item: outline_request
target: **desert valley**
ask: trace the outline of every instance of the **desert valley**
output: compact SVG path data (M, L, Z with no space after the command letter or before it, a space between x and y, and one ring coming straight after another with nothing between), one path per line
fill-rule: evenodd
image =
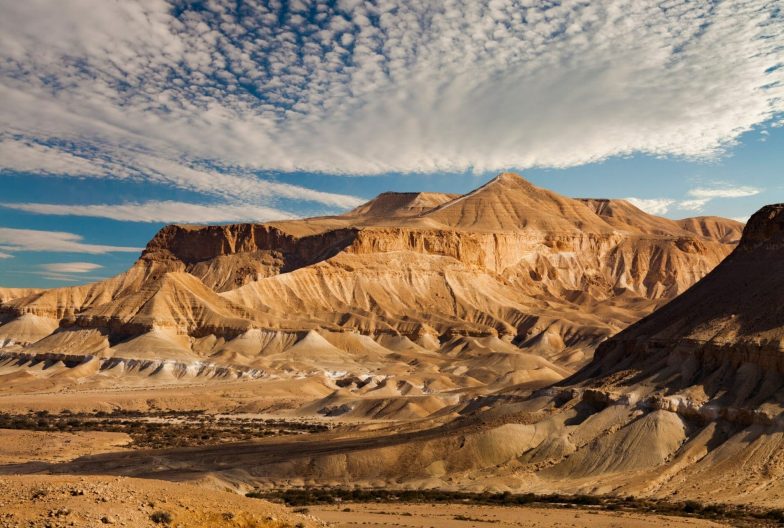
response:
M784 0L0 0L0 528L751 528L784 527Z
M775 273L784 245L784 206L765 207L744 224L713 216L675 221L651 215L622 200L568 198L530 184L518 174L504 173L468 194L386 193L342 215L267 223L214 226L170 225L159 231L130 270L99 283L45 290L0 290L0 448L3 525L93 526L100 520L132 526L160 523L187 526L291 526L323 523L403 523L396 501L449 502L418 518L423 526L461 526L476 522L549 527L555 516L572 526L725 525L730 518L747 527L784 519L782 408L782 278ZM525 504L523 517L507 516L509 504ZM258 498L301 505L295 512Z

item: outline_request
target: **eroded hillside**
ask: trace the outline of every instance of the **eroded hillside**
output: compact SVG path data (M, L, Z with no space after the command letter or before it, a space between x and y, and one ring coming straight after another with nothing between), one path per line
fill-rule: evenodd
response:
M426 415L448 406L455 390L486 393L509 387L532 389L560 380L588 361L599 343L678 295L713 269L735 246L740 223L719 219L695 219L677 222L649 215L621 200L573 200L532 185L518 176L505 173L465 196L428 193L385 193L345 215L263 224L239 224L223 226L167 226L154 237L130 271L96 284L42 291L3 290L0 341L4 344L2 372L18 381L19 368L27 371L23 385L35 390L77 380L100 387L131 379L136 383L194 379L280 379L305 376L333 394L325 404L351 412L362 406L356 402L372 396L394 406L396 398L412 398L421 403L414 415Z

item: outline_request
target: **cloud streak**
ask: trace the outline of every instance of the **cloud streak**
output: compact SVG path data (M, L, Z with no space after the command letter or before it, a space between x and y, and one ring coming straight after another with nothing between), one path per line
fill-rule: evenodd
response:
M783 61L784 25L775 4L761 0L706 2L631 0L531 2L513 0L414 2L298 2L286 12L249 0L239 8L225 0L176 7L163 0L140 2L23 2L0 0L4 15L0 21L0 123L4 136L0 158L6 169L157 181L229 200L284 197L349 208L359 200L272 182L262 171L316 171L349 174L483 170L540 166L565 167L635 152L700 158L718 155L743 132L784 110L784 68L775 67Z
M686 194L691 198L679 200L668 198L659 198L647 199L631 197L626 200L637 207L651 214L660 215L667 214L672 208L687 211L701 211L711 201L715 199L728 199L754 196L760 193L761 189L749 186L736 186L723 184L712 187L701 187L689 190Z
M44 270L50 273L56 274L87 273L102 268L102 266L94 263L86 262L70 262L66 263L54 263L42 264L40 267Z
M238 221L246 221L259 222L294 218L294 216L286 212L267 207L248 204L199 204L171 201L150 201L139 203L72 205L35 203L5 203L0 206L7 208L45 215L72 216L106 218L120 221L170 223L184 222L195 223L214 223Z
M759 194L761 190L754 187L748 186L723 186L725 187L707 188L699 188L693 189L688 192L689 195L698 199L731 198L736 198L752 196Z
M664 198L654 199L648 199L629 197L626 200L647 213L655 215L662 215L667 213L672 205L677 202L675 201L677 200Z
M0 250L11 253L23 251L42 252L56 252L100 254L119 252L128 253L135 253L140 252L141 248L106 245L90 244L83 242L83 238L76 234L66 232L8 228L0 227Z

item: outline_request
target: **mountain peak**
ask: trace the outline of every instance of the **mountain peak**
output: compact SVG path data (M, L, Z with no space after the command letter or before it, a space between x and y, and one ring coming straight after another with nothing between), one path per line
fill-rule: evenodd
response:
M383 192L371 200L343 215L347 217L363 217L398 218L415 216L460 196L453 194L430 192Z
M522 185L530 187L533 187L533 185L523 177L519 174L512 172L503 172L499 174L492 180L488 183L499 183L517 185Z
M523 229L533 229L545 232L565 233L585 230L593 232L606 232L612 229L588 207L579 201L533 185L518 174L510 172L502 172L490 181L473 191L444 204L423 215L424 218L442 225L456 228L480 231L519 231Z
M742 248L755 248L762 244L780 242L784 239L784 203L767 205L762 208L750 218L744 230L740 245Z

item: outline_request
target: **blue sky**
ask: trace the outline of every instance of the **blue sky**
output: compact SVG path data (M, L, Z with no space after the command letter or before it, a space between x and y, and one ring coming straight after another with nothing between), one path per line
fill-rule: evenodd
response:
M540 2L513 0L416 2L392 1L280 2L215 0L195 3L74 1L58 3L0 1L0 215L0 286L51 286L84 283L124 271L159 227L171 222L218 223L339 213L386 190L466 193L506 168L520 172L533 182L569 196L627 198L650 212L675 218L710 214L743 219L764 204L784 201L784 20L775 2L748 0L704 2L627 0Z

